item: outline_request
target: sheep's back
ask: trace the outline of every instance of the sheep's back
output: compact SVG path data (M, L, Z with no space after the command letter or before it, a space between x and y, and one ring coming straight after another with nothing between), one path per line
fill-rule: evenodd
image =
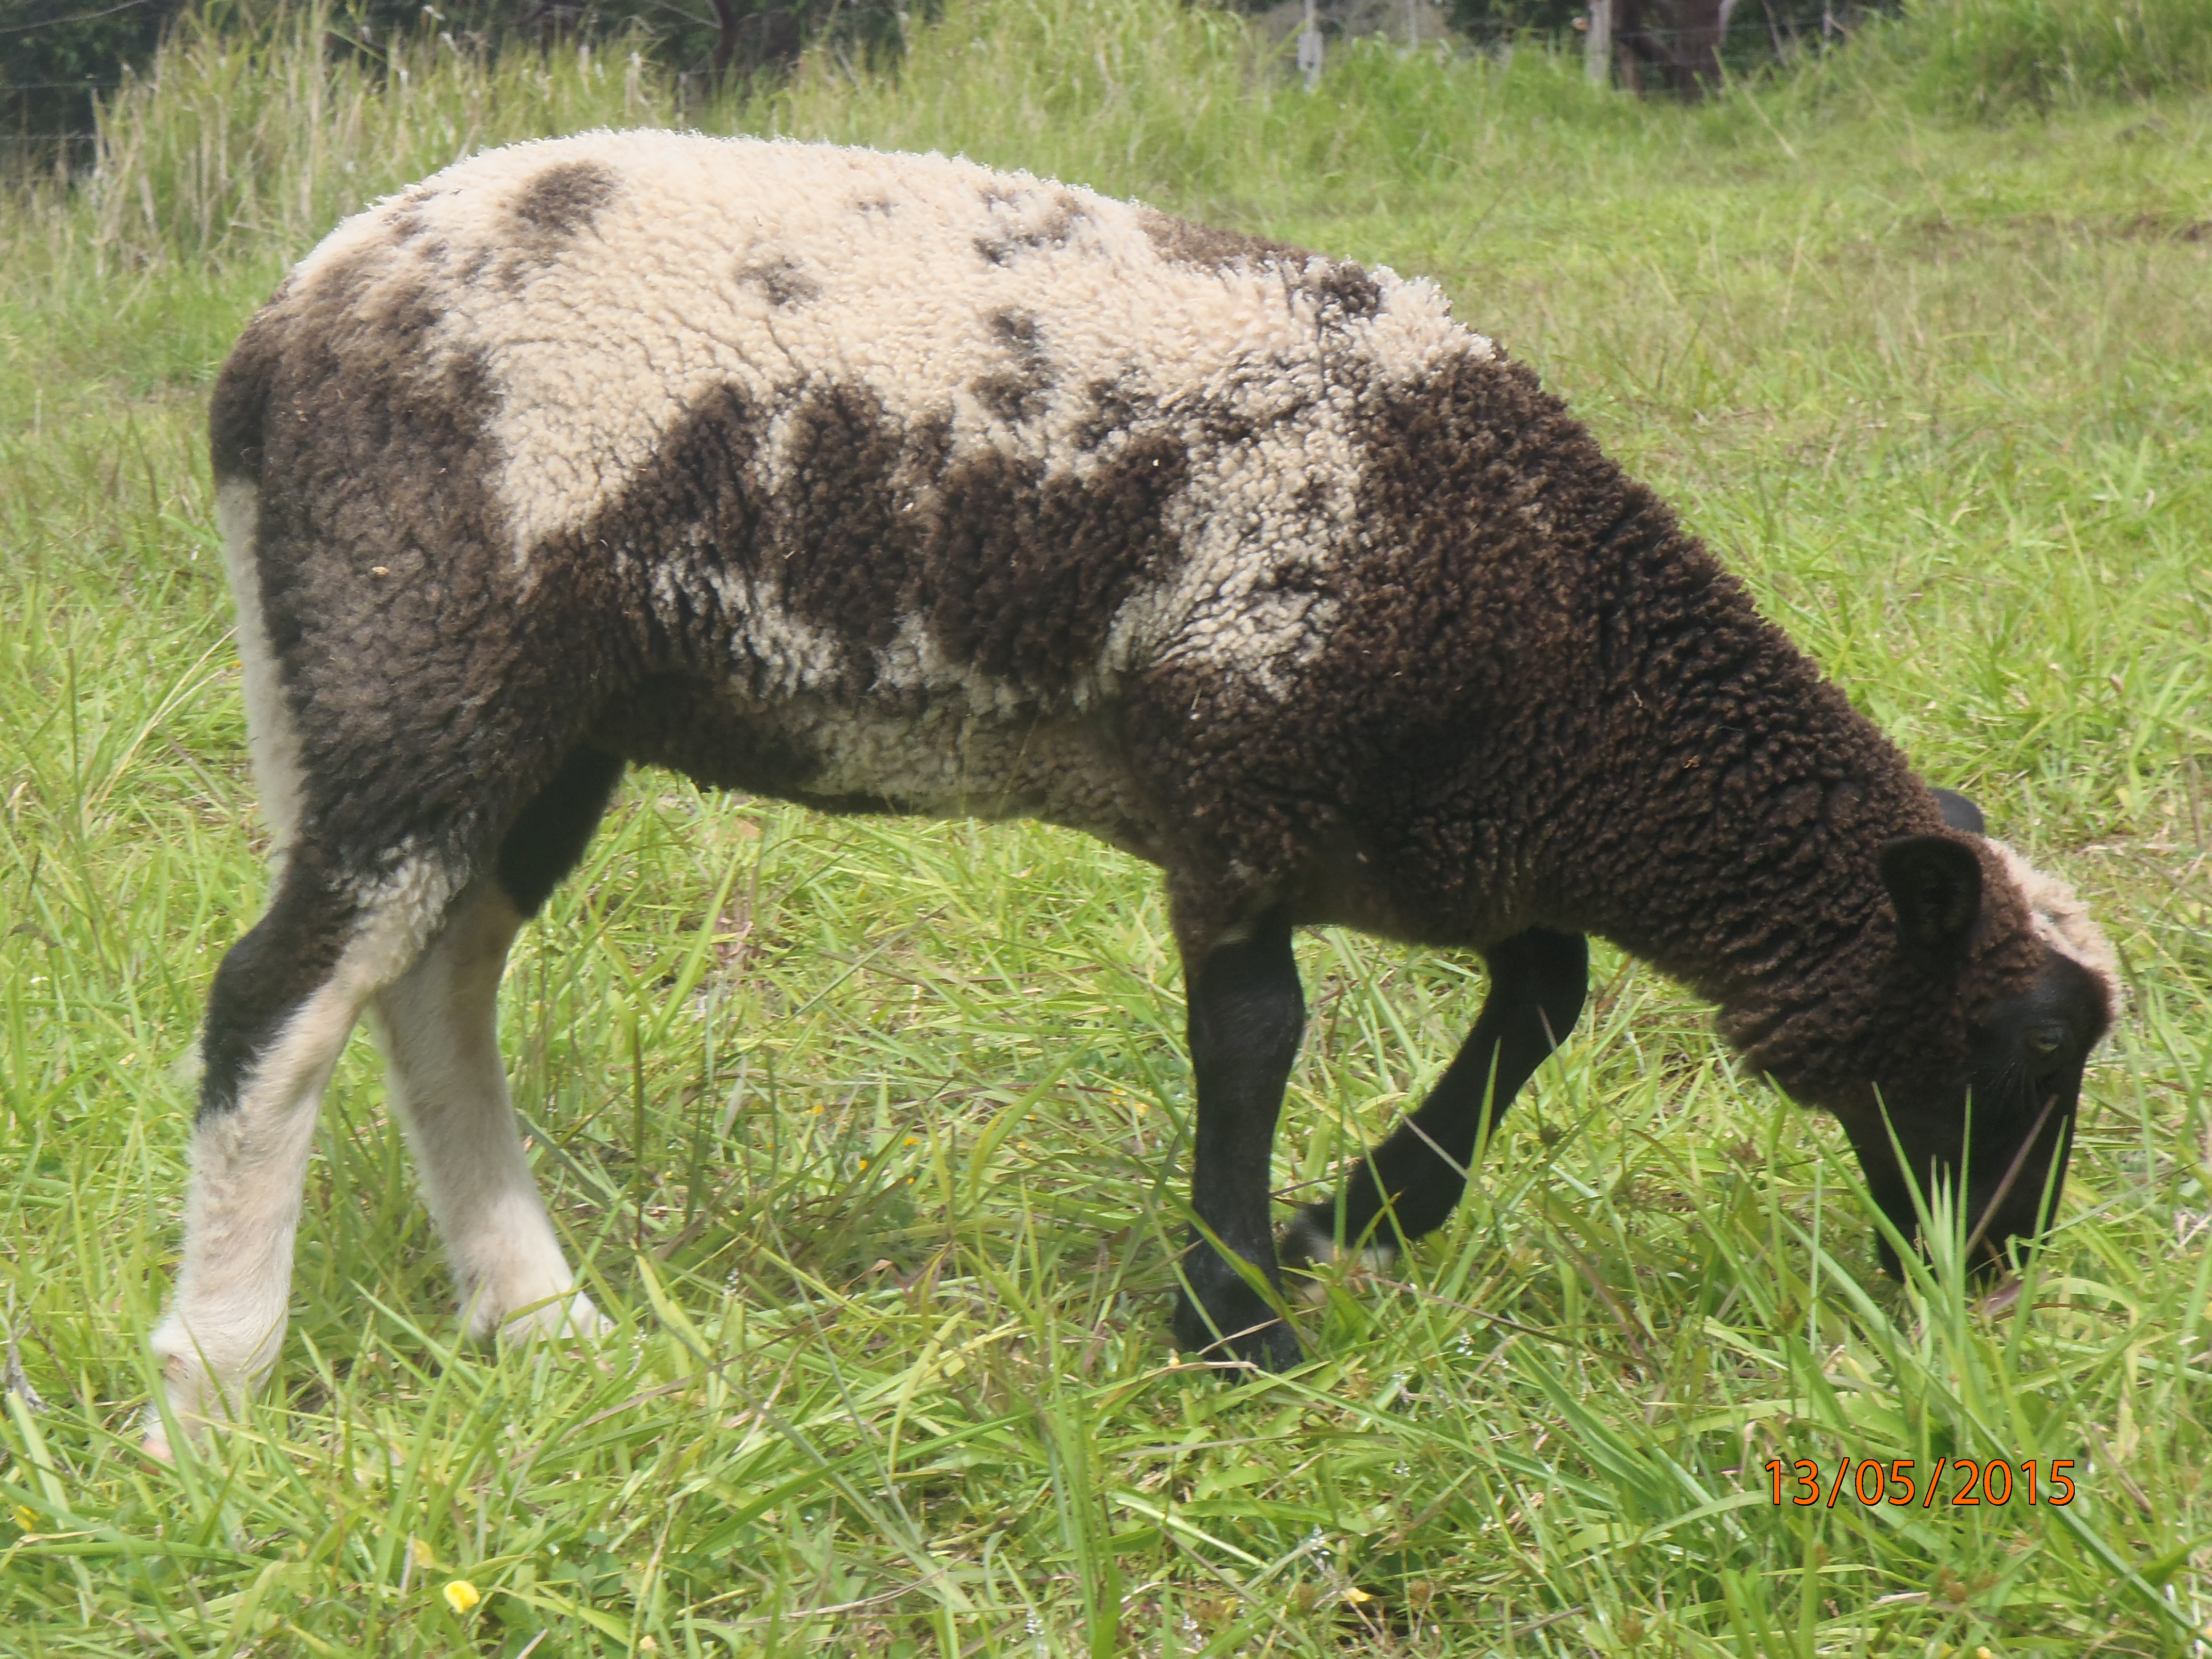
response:
M1327 631L1316 572L1340 560L1352 535L1363 402L1486 343L1455 325L1434 289L1256 240L1212 232L1085 191L951 160L786 143L630 132L520 146L473 158L348 222L300 266L273 309L325 359L319 380L292 392L308 448L376 386L453 402L441 453L385 455L384 480L465 463L482 475L481 511L399 528L453 541L453 557L495 561L525 590L586 566L614 573L672 652L695 659L726 649L758 691L951 695L1005 709L1086 705L1163 655L1277 687ZM363 471L357 432L343 471Z

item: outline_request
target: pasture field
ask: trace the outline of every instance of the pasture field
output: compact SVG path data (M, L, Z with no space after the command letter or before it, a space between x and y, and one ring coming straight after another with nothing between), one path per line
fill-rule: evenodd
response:
M1340 52L1317 97L1256 68L1241 24L1158 0L980 0L917 39L899 82L817 62L779 98L690 110L621 52L479 58L426 39L381 71L315 51L322 16L181 41L109 111L103 173L71 187L18 178L0 198L0 1632L6 1656L668 1655L2159 1655L2212 1641L2212 100L2059 104L1993 125L1933 109L1852 55L1686 110L1589 90L1577 64L1524 46L1508 64ZM329 1096L301 1232L291 1336L251 1422L170 1468L143 1457L130 1430L153 1382L143 1347L176 1260L198 1016L214 963L257 912L266 834L252 799L201 432L209 380L250 309L341 213L477 145L589 125L672 121L967 152L1437 279L1462 317L1537 365L1936 780L1975 793L1998 832L2080 884L2123 954L2131 1005L2092 1069L2063 1220L2010 1317L1979 1313L1945 1255L1901 1286L1881 1277L1856 1170L1839 1134L1735 1072L1693 999L1607 948L1589 1015L1503 1127L1460 1215L1391 1277L1332 1282L1300 1371L1237 1382L1176 1362L1165 1332L1191 1109L1176 964L1152 873L1097 844L1034 827L829 818L634 774L583 866L519 944L503 1002L516 1097L558 1224L619 1334L586 1351L467 1347L367 1042L351 1048ZM1312 1015L1281 1138L1277 1187L1302 1198L1424 1091L1474 1017L1480 964L1322 931L1300 942ZM1972 1505L1774 1502L1767 1462L2036 1460L2039 1501Z

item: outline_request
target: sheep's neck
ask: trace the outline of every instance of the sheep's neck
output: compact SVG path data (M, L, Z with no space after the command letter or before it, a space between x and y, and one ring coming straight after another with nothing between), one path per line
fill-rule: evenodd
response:
M1666 522L1642 546L1623 552L1600 595L1591 769L1577 792L1589 805L1567 816L1581 828L1571 857L1556 865L1586 930L1610 938L1741 1016L1829 995L1838 969L1879 938L1887 904L1875 857L1887 839L1941 827L1936 804L1899 751L1779 630L1759 616L1744 590L1694 541Z

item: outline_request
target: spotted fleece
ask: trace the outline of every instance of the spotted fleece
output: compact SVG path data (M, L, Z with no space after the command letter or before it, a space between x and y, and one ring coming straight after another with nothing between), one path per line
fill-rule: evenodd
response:
M2036 1232L2064 1162L2083 1061L2115 1014L2117 967L2069 893L1968 830L1650 491L1623 472L1529 371L1453 319L1434 286L965 161L636 131L525 145L475 156L348 221L300 264L241 334L212 396L210 441L258 784L278 842L270 906L214 977L183 1266L155 1346L167 1379L148 1442L232 1412L280 1349L301 1183L319 1096L356 1021L374 1028L473 1334L592 1333L603 1327L535 1193L497 1062L496 988L510 940L582 853L625 766L645 763L825 810L1039 817L1096 834L1162 866L1185 975L1195 1091L1192 1236L1173 1328L1183 1347L1238 1364L1294 1363L1268 1191L1273 1131L1304 1020L1292 932L1323 921L1484 957L1492 988L1474 1029L1427 1102L1285 1235L1289 1267L1389 1257L1450 1213L1483 1133L1579 1017L1595 933L1704 991L1751 1067L1845 1121L1881 1211L1910 1232L1909 1185L1966 1169L1991 1250Z
M1488 357L1489 343L1455 325L1435 288L1255 240L1203 233L1140 207L957 160L635 131L520 146L473 158L351 220L300 265L280 307L308 310L335 289L362 315L427 311L437 319L411 347L427 368L483 386L492 494L508 553L525 585L562 558L608 556L617 571L651 557L660 601L741 614L766 686L785 696L838 690L854 681L1006 712L1109 696L1129 665L1169 650L1188 665L1272 684L1328 622L1304 581L1349 531L1361 397L1419 380L1443 354ZM912 592L877 597L862 639L839 625L852 614L776 588L773 573L746 574L633 538L579 546L581 530L653 510L636 492L708 410L746 426L747 471L765 502L804 484L819 465L823 421L854 418L882 428L884 476L902 515L928 512L931 488L974 462L1023 471L1028 489L1074 493L1131 469L1176 471L1174 498L1157 505L1180 556L1097 619L1088 661L1053 666L1069 684L1042 688L1017 659L981 662L961 642L983 619L910 608ZM1079 568L1065 574L1085 586L1112 576Z

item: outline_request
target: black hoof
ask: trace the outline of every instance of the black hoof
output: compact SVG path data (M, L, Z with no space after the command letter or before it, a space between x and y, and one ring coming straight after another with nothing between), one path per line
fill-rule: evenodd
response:
M1238 1314L1216 1314L1211 1323L1186 1297L1179 1301L1173 1322L1177 1349L1205 1363L1236 1369L1253 1368L1274 1373L1291 1369L1304 1361L1304 1352L1291 1328L1254 1297L1252 1309Z

